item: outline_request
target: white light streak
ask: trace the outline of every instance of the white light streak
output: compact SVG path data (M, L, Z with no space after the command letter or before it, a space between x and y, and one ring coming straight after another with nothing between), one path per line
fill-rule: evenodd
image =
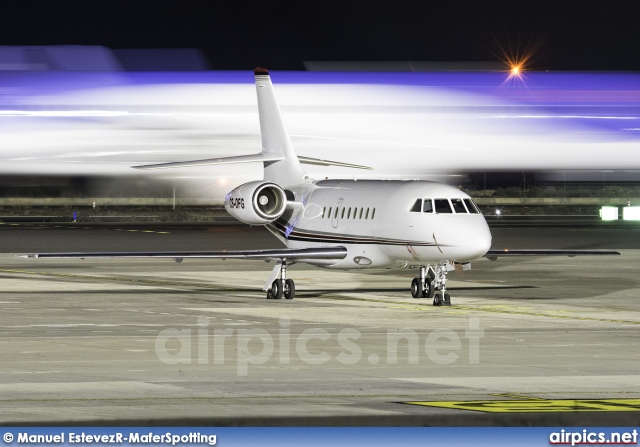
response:
M46 111L46 110L33 111L23 110L0 110L0 116L11 117L19 116L30 117L108 117L131 116L171 116L171 114L161 113L136 113L124 111L89 110L75 110L71 111L55 110Z

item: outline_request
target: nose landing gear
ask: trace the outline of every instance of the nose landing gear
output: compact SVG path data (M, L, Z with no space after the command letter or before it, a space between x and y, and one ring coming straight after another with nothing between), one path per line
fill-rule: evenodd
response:
M446 282L449 269L449 263L445 261L437 264L434 267L430 265L425 266L423 265L420 266L420 277L414 278L411 284L411 293L413 298L433 298L433 305L438 306L442 305L447 306L451 306L450 296L446 291Z

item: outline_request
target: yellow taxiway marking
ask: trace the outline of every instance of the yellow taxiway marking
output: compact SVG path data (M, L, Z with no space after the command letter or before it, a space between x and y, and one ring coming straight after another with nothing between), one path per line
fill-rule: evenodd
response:
M511 307L507 305L494 305L460 306L456 305L452 307L438 307L438 311L449 315L456 314L465 314L469 312L484 312L511 315L519 315L546 318L552 318L579 321L592 321L606 323L640 325L640 321L618 319L610 318L584 317L576 315L566 314L564 310L541 312L525 307ZM108 281L175 286L182 287L192 287L224 291L232 291L241 290L243 288L206 283L194 284L190 282L159 280L155 280L147 278L139 278L107 277L64 273L44 272L8 269L0 269L0 272L25 274L30 275L66 277L88 280ZM424 311L434 308L429 301L422 304L412 304L392 303L384 299L338 296L327 297L332 300L359 301L385 304L391 309L418 311ZM167 234L162 231L156 234Z
M569 412L633 412L640 411L640 399L583 399L579 400L569 399L530 399L510 400L463 401L411 401L402 403L412 405L492 413L546 413Z
M593 321L609 323L614 323L640 325L640 321L628 320L612 318L605 318L581 316L569 314L567 310L562 310L539 312L527 307L512 307L505 305L483 305L473 306L455 305L451 307L441 307L440 311L449 314L465 314L469 312L481 312L538 317L549 318L562 319L578 321ZM389 307L394 309L418 311L424 311L428 306L432 306L431 302L422 304L396 304Z

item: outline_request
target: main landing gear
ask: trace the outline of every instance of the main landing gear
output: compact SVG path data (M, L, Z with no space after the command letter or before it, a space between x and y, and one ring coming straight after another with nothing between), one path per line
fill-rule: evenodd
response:
M448 271L448 262L442 262L433 267L430 265L424 266L420 266L420 277L414 278L411 284L411 293L413 298L433 298L433 305L438 306L442 305L451 306L450 296L446 291L446 283Z
M270 288L267 292L267 299L280 299L284 296L285 299L293 299L295 295L295 282L291 279L287 279L286 274L287 264L285 260L280 263L280 278L276 278L272 283Z

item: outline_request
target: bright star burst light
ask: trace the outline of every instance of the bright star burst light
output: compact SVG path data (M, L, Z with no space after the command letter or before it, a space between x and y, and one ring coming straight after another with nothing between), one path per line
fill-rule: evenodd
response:
M509 83L516 82L525 83L526 79L525 72L531 68L532 60L540 48L541 44L530 39L528 42L518 42L513 45L509 44L506 48L499 44L501 54L495 54L505 65L508 75L505 81Z
M526 62L529 57L524 57L520 58L516 57L512 58L511 57L507 57L505 62L508 68L508 74L507 81L518 81L523 82L527 77L523 74L526 70Z

